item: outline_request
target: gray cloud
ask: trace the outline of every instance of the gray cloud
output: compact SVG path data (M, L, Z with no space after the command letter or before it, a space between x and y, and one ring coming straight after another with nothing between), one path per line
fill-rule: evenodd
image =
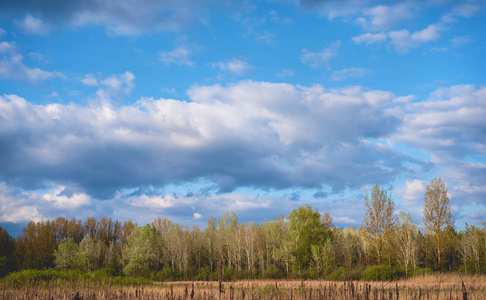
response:
M327 90L319 86L307 87L261 82L242 82L228 87L216 86L193 87L188 93L193 102L159 99L142 99L134 105L117 107L105 101L84 106L73 104L34 105L17 96L4 96L0 101L2 108L0 127L1 179L27 189L39 188L53 183L77 187L82 191L99 198L108 198L121 188L149 185L159 186L194 181L204 178L214 183L220 192L229 192L242 186L264 189L279 189L293 187L320 187L326 184L336 191L373 182L385 182L407 169L402 164L410 159L390 147L367 139L386 138L400 125L402 116L389 110L394 94L378 91L368 91L358 87L338 90Z
M15 18L16 22L20 24L23 30L33 33L45 33L45 29L41 28L40 24L50 27L52 25L61 25L80 26L93 24L105 26L110 33L122 35L133 35L155 31L170 31L179 30L199 20L207 18L209 4L216 4L225 7L237 6L237 1L203 0L189 0L185 1L171 0L160 1L154 0L131 1L127 0L101 0L71 1L55 0L49 1L21 0L19 1L0 1L0 7L1 15L5 18ZM25 20L31 21L26 23Z
M486 195L484 163L472 161L475 156L484 157L486 125L484 121L486 89L472 86L456 86L437 90L422 102L403 102L390 92L369 90L359 87L329 90L321 86L304 87L287 84L245 81L227 86L196 86L188 91L191 102L162 99L142 98L135 105L115 106L103 100L84 106L73 104L35 105L17 96L5 95L0 99L0 223L10 225L33 220L60 216L110 216L125 220L138 213L143 216L138 222L149 222L157 216L167 216L179 223L199 222L203 225L207 217L217 216L224 211L237 211L241 220L260 220L278 213L287 214L298 205L310 204L322 211L329 211L338 225L358 225L362 217L362 195L344 199L333 199L343 191L368 191L373 184L388 185L401 178L410 178L405 187L397 189L396 193L403 198L402 206L419 218L424 186L430 179L418 177L417 171L432 165L435 173L441 172L448 185L452 205L460 208L465 203L483 203ZM430 153L430 161L423 161L407 156L393 146L396 141ZM243 188L251 188L273 196L244 195L238 192ZM180 191L172 191L170 186L184 186ZM282 191L283 195L275 196L275 190ZM307 196L303 191L309 188L311 192ZM121 79L120 74L108 78Z

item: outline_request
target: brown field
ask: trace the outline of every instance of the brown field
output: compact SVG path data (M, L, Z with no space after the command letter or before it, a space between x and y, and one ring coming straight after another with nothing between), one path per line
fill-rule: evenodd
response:
M0 299L126 299L156 299L179 300L283 300L364 299L372 300L428 299L486 299L486 276L463 276L447 274L432 275L394 282L362 282L352 281L344 282L281 280L276 281L266 280L253 280L222 283L221 293L218 282L173 282L155 283L151 286L127 287L113 286L108 284L96 285L85 282L77 282L55 281L47 283L30 283L18 288L13 287L6 284L0 284ZM462 285L464 281L465 291Z

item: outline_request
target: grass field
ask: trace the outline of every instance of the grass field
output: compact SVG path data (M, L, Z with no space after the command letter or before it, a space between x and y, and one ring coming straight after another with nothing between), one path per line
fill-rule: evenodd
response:
M123 286L106 283L95 283L87 281L76 281L56 280L45 282L34 281L28 282L21 286L13 286L4 282L0 283L0 299L135 299L199 300L249 300L266 299L271 300L352 299L438 299L486 299L486 276L462 276L450 274L437 274L392 282L364 282L352 281L344 282L281 280L277 281L257 280L230 282L223 282L220 290L218 282L156 282L148 286Z

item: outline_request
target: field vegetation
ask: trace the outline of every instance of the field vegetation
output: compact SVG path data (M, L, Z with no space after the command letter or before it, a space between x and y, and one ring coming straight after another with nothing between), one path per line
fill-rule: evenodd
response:
M1 281L0 286L0 299L129 299L156 299L179 300L246 300L267 299L271 300L286 299L290 300L361 299L377 300L381 299L473 299L486 299L486 277L479 275L460 276L451 274L436 274L422 276L407 280L366 282L362 281L344 281L340 282L317 280L249 280L221 283L214 281L147 282L143 284L134 280L128 284L109 280L96 281L79 278L75 280L61 279L43 281L28 280L19 285L10 281ZM462 283L466 281L468 285Z

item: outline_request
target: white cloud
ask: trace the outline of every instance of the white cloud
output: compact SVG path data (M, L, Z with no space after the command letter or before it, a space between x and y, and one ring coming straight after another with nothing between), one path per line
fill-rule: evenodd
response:
M460 36L453 38L451 41L454 47L459 47L464 45L468 43L472 40L470 36Z
M55 71L52 72L43 70L39 68L32 68L24 65L23 60L23 56L19 53L18 48L14 42L10 42L2 41L0 44L0 54L4 54L0 58L0 78L8 79L9 78L13 78L27 81L31 83L35 83L49 79L57 77L65 79L65 77L62 73Z
M433 24L422 30L411 33L407 30L393 31L388 33L388 37L390 38L390 44L394 46L397 52L402 53L407 53L410 49L418 47L422 44L437 40L441 37L439 33L444 29L440 25L436 24Z
M404 208L419 209L423 195L423 186L430 178L416 178L416 168L433 167L428 174L442 172L450 187L451 204L462 206L461 201L484 203L486 170L484 163L468 161L469 157L484 156L486 149L484 142L486 87L456 86L439 89L423 101L411 102L413 96L397 97L389 92L353 87L338 89L327 89L318 85L308 87L264 82L243 81L227 86L195 86L188 91L189 101L144 98L133 105L114 105L92 102L85 106L74 104L58 104L38 105L14 95L0 96L0 144L10 145L2 150L0 165L6 182L15 182L16 188L0 184L0 222L21 222L64 215L70 216L107 215L130 218L134 215L149 222L159 215L173 216L175 221L198 220L194 206L200 216L216 216L223 211L236 211L239 216L260 220L277 212L287 213L298 205L310 204L322 211L329 210L334 219L345 223L358 222L362 215L362 196L357 200L329 199L337 192L348 190L368 190L371 184L387 184L404 177L412 178L397 193L402 196ZM326 200L291 200L284 197L264 197L238 194L238 188L245 187L256 191L305 189L326 190ZM209 191L190 194L156 192L122 193L124 189L142 186L166 187L172 184L184 186L200 180L206 181ZM123 89L124 83L133 81L133 77L126 73L98 80L106 88ZM394 147L392 143L400 143L431 154L425 162L410 157Z
M104 87L97 90L97 94L99 99L103 99L108 100L114 98L120 99L128 96L135 87L134 81L135 77L133 73L126 71L125 73L121 74L112 75L109 77L99 81L99 85L104 86ZM89 82L93 83L91 79L89 77Z
M94 86L98 85L98 81L95 75L90 73L91 74L86 74L84 78L82 79L81 80L82 83L89 86Z
M336 70L338 71L333 71L331 75L331 79L335 81L340 81L345 80L351 78L363 77L370 73L370 71L366 69L362 68L345 68L347 69Z
M254 68L254 67L247 63L246 61L238 59L234 59L224 62L220 62L212 63L213 67L220 69L222 71L226 71L236 76L241 76L245 75Z
M481 9L482 8L478 5L469 3L465 3L456 6L452 8L452 12L456 15L469 18L475 16Z
M75 193L70 197L62 194L66 187L64 186L58 186L49 193L44 194L42 197L45 201L53 202L55 205L57 207L65 209L72 209L77 208L80 206L90 204L91 200L89 196L83 193Z
M18 50L16 45L15 42L11 42L4 41L0 42L0 53L4 54L8 54L12 55L17 53L17 49Z
M352 38L353 42L357 44L363 44L370 45L382 43L386 41L387 37L385 33L370 33L368 32Z
M484 117L486 113L486 87L477 88L471 85L460 85L436 90L427 100L408 104L406 108L410 113L405 116L402 129L393 136L392 140L429 152L431 163L435 165L437 169L442 170L442 178L449 182L451 187L450 192L456 197L457 201L482 201L486 195L486 191L483 187L486 176L486 167L484 163L476 162L469 162L467 158L476 156L484 157L484 128L486 128L486 121Z
M22 206L11 209L3 211L5 213L0 216L0 222L21 223L25 223L31 221L35 221L37 222L43 220L36 206Z
M280 78L290 77L294 76L294 72L292 70L288 69L283 69L282 71L275 75Z
M0 28L0 37L4 37L2 36L6 35L6 31L4 29Z
M403 188L397 189L396 193L402 197L403 201L401 206L409 207L413 206L417 207L423 203L427 182L417 179L413 180L407 180L405 185Z
M424 43L436 40L440 37L439 33L442 29L439 25L435 24L431 24L433 25L430 25L426 28L420 31L415 32L410 36L411 40L418 43Z
M172 64L181 65L185 65L190 67L194 67L195 63L188 58L191 53L190 49L186 47L179 47L169 52L159 52L159 59L163 64L167 66Z
M330 60L337 55L338 52L341 47L341 41L337 41L332 43L328 48L326 48L319 52L312 52L304 48L301 52L300 58L302 63L314 68L323 67L330 68Z
M17 25L24 33L36 35L45 35L47 34L49 30L47 25L40 19L34 17L29 14L22 21L18 22L17 21Z
M358 18L358 23L363 26L367 30L380 31L387 30L396 25L409 20L413 19L416 15L416 11L418 6L414 3L402 2L404 3L399 3L394 6L378 5L370 8L364 9L363 13L364 17Z
M199 213L197 212L193 214L194 219L196 220L200 220L202 217L203 216Z
M389 92L371 91L358 87L333 90L327 90L320 86L305 87L283 84L249 81L227 86L195 86L188 91L190 102L165 99L142 99L134 105L112 106L109 101L92 102L87 106L54 104L34 105L17 96L0 97L0 141L14 146L15 151L2 153L2 162L9 162L6 174L12 174L23 187L31 186L33 180L41 185L45 182L54 182L58 185L67 185L74 182L89 196L109 194L124 186L153 185L157 186L173 182L181 182L204 178L212 182L223 192L242 186L273 188L292 186L319 186L324 183L338 190L348 186L358 186L370 179L361 175L373 171L375 181L390 180L390 170L397 170L406 158L396 154L392 148L372 143L363 143L362 139L389 135L398 126L401 117L387 109L395 97ZM132 82L133 76L127 73L99 81L108 89L124 89L118 81ZM358 163L364 157L370 162L369 166ZM344 170L336 174L335 169Z
M156 195L154 196L142 195L137 197L131 197L129 201L130 201L131 205L151 209L165 209L173 207L178 203L177 199L170 195Z

